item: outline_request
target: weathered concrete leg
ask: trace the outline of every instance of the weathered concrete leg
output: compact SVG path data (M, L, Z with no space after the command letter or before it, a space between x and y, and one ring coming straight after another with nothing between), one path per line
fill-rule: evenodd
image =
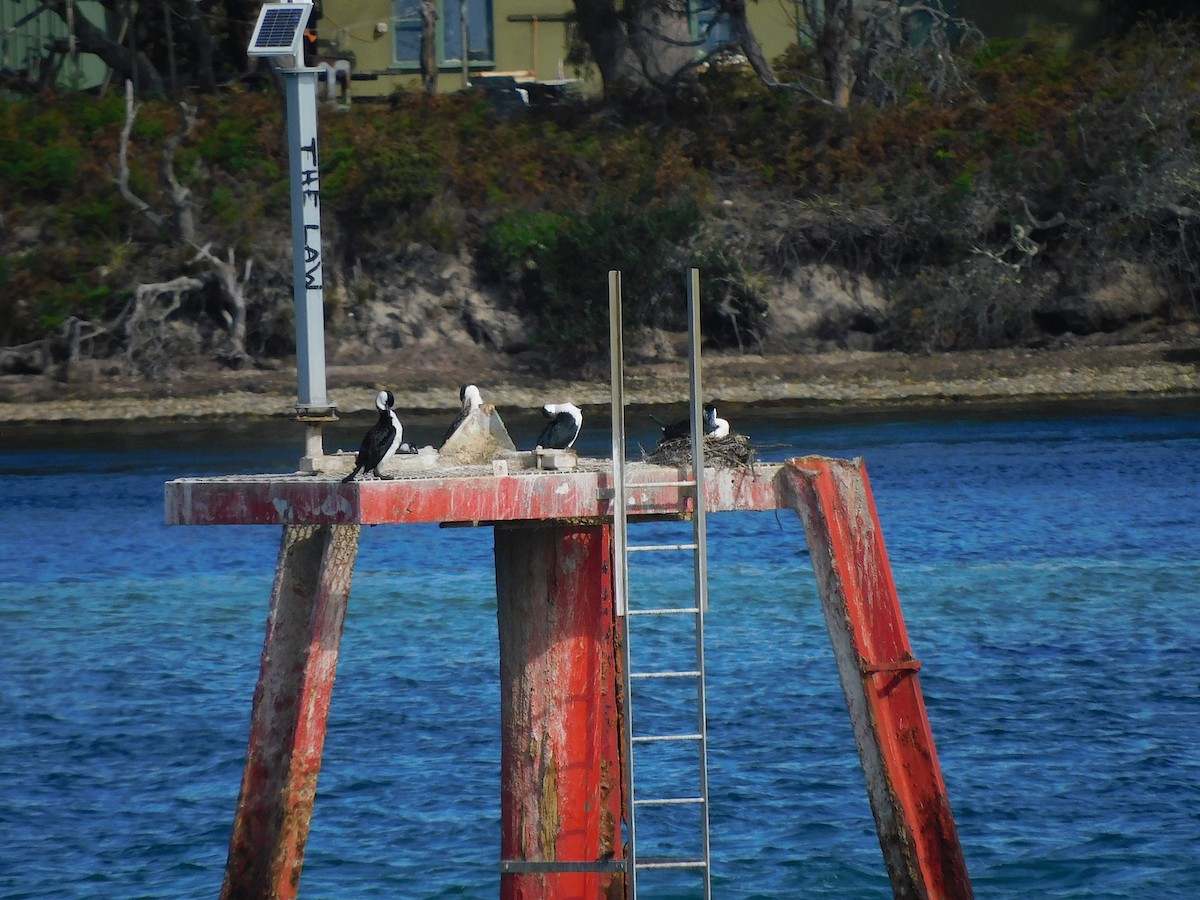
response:
M793 503L804 523L822 604L867 783L868 792L887 869L896 898L971 898L973 893L946 791L918 679L919 664L913 657L863 462L810 457L790 460L785 473L794 492Z
M611 582L611 526L550 525L536 528L496 526L495 541L500 660L502 748L501 848L502 860L588 862L621 857L621 797L623 780L619 767L619 748L615 627ZM587 873L553 874L502 874L500 895L503 900L533 900L537 898L600 898L624 896L622 875Z
M296 897L311 818L344 619L360 534L359 525L311 526L285 526L273 588L258 684L255 692L248 750L221 895L224 900L283 900Z

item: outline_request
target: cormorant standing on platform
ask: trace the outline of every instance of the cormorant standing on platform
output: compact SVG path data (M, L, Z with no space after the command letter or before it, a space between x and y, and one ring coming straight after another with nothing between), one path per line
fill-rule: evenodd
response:
M551 420L539 436L536 446L546 449L569 449L577 439L582 423L582 414L580 409L571 402L555 404L545 404L542 408L543 417Z
M351 472L343 479L343 484L353 481L359 472L371 472L380 479L386 478L380 471L379 467L396 452L402 441L402 426L393 409L394 397L391 391L379 391L374 404L380 413L378 421L366 432L356 456L355 465Z
M442 444L446 443L468 416L482 405L482 396L477 386L473 384L465 384L460 389L460 399L462 406L456 418L445 434Z

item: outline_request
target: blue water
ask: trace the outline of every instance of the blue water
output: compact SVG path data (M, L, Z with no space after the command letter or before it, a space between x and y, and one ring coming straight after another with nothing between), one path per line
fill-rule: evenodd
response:
M730 410L770 460L809 451L866 459L955 817L977 897L1190 898L1200 895L1200 674L1195 662L1200 593L1200 406L866 418ZM292 470L302 442L291 426L207 425L136 429L0 427L0 898L200 898L218 893L240 778L279 529L258 527L168 528L162 524L162 484L177 476ZM497 887L499 775L497 648L490 530L407 526L365 529L350 604L301 892L305 897L495 897ZM714 891L719 898L866 898L890 894L800 527L794 515L743 513L710 517L711 612L707 620ZM361 425L347 421L327 444L352 447ZM410 434L431 443L445 423L416 420ZM603 455L608 435L593 427L582 450ZM538 424L505 415L515 432Z

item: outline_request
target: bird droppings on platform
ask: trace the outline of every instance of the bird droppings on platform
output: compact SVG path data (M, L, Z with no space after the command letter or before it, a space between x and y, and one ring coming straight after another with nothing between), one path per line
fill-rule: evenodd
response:
M384 480L371 478L344 485L336 475L295 473L180 479L165 484L167 524L400 524L408 522L475 522L520 521L612 516L612 460L581 458L575 470L517 469L508 461L508 474L497 475L492 465L453 466L400 472ZM769 465L748 469L705 469L705 507L711 511L779 508L785 499L774 484L779 465ZM686 478L687 470L631 462L626 468L626 484L631 490L630 515L687 514L695 504L690 488L676 484Z
M438 465L455 464L488 464L500 454L515 451L515 446L500 415L493 404L480 404L468 410L455 424L438 452Z

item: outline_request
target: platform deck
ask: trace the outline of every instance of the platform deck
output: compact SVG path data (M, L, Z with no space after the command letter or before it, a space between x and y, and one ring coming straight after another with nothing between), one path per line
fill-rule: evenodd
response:
M565 471L525 470L499 475L486 466L423 469L398 475L388 480L362 480L345 485L333 476L295 473L176 479L165 484L165 515L167 524L184 525L325 525L340 524L467 523L599 519L612 518L613 474L608 461L581 459L579 468ZM778 463L750 467L705 469L706 511L713 512L790 508L786 483ZM637 463L627 466L627 483L630 488L629 516L688 514L692 507L690 488L670 485L688 477L687 470Z

